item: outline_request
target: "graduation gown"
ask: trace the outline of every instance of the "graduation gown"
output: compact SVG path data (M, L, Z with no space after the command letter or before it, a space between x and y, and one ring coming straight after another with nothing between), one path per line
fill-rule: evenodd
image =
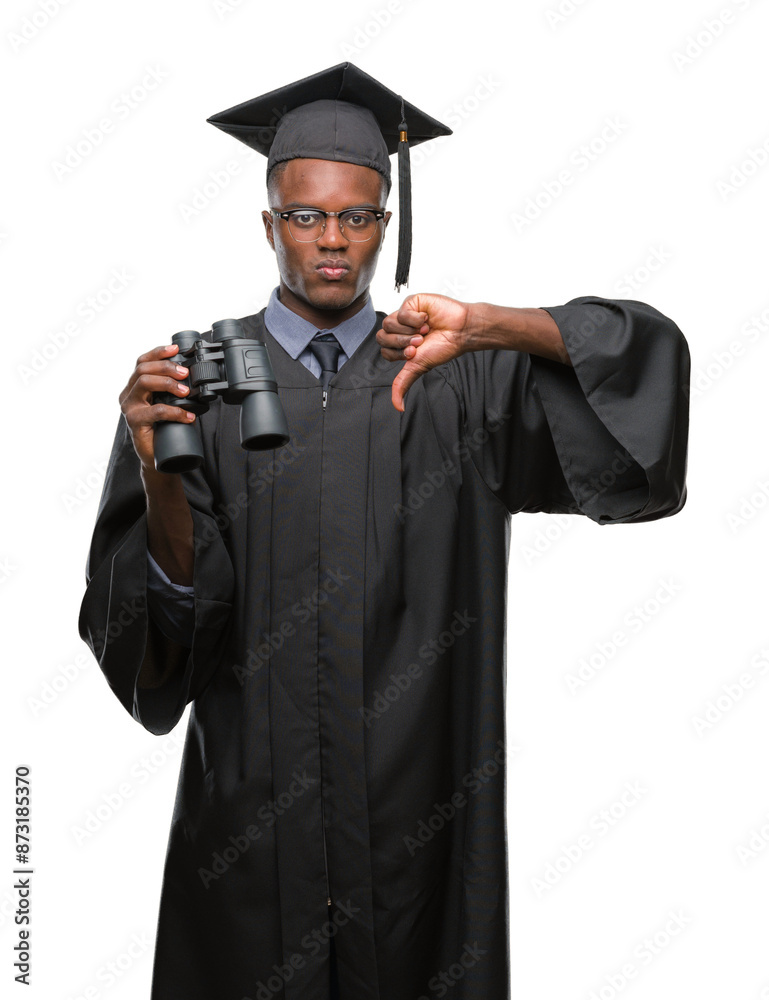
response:
M586 296L550 309L575 367L520 352L496 350L468 353L426 373L409 390L403 415L391 403L391 382L402 364L383 361L375 335L385 315L331 381L324 409L320 381L277 344L258 313L242 320L247 335L266 341L291 433L290 444L270 452L247 452L239 446L238 407L216 402L200 419L205 465L182 476L195 527L194 632L186 664L145 688L136 683L148 643L146 510L138 463L124 419L119 420L88 560L79 628L121 704L150 733L167 734L191 704L167 851L157 930L152 1000L279 997L288 1000L328 1000L330 938L334 938L342 1000L414 1000L451 993L452 1000L506 1000L510 996L505 798L505 673L506 585L510 516L523 510L583 514L600 524L654 520L677 513L685 502L689 361L687 344L676 324L645 303Z

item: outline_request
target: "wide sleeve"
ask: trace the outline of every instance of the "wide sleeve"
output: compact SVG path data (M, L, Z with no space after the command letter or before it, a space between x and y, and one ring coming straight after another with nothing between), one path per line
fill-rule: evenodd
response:
M185 648L166 639L148 613L147 510L140 468L126 421L121 414L111 453L86 566L86 591L80 608L79 633L92 651L114 693L132 717L152 733L165 734L177 724L187 704L202 692L215 671L222 646L222 635L228 624L234 592L234 574L231 559L213 514L214 496L202 469L182 474L183 487L192 512L194 539L194 620L190 648Z
M154 558L148 548L147 555L147 597L149 614L164 635L178 644L191 648L194 623L194 587L173 583Z
M689 403L690 356L686 340L676 324L650 305L634 300L615 300L585 295L555 307L544 307L560 329L572 366L524 352L491 350L467 353L444 366L444 375L461 400L468 452L484 482L511 513L544 511L583 514L600 524L648 521L676 514L685 504Z

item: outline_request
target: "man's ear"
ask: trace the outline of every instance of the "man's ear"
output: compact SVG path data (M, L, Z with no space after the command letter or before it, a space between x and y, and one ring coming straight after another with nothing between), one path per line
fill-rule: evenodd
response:
M383 220L384 222L383 241L386 234L386 229L392 215L392 211L387 211Z
M275 250L274 243L273 218L271 214L268 210L263 210L261 213L265 229L267 239L273 251Z

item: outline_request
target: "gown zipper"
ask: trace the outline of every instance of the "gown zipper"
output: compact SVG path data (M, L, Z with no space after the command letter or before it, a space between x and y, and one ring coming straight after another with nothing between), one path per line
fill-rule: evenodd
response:
M331 906L330 888L328 870L326 844L325 825L323 801L322 788L321 789L321 799L322 821L323 844L325 873L326 878L327 896L327 906Z
M328 868L325 827L325 816L323 799L322 782L321 780L321 801L322 823L322 831L324 860L327 894L327 904L330 908L332 902L330 894L330 886ZM327 390L324 389L322 393L322 406L325 411L327 397Z

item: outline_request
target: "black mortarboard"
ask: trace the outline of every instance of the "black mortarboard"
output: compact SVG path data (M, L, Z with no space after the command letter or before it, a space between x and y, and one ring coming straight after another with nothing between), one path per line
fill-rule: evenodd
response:
M412 105L351 63L344 62L209 117L207 121L268 157L267 177L277 163L296 158L313 158L343 161L371 167L391 181L389 155L397 152L399 169L399 240L395 290L407 283L411 252L411 194L409 146L440 136L452 134L452 130Z

